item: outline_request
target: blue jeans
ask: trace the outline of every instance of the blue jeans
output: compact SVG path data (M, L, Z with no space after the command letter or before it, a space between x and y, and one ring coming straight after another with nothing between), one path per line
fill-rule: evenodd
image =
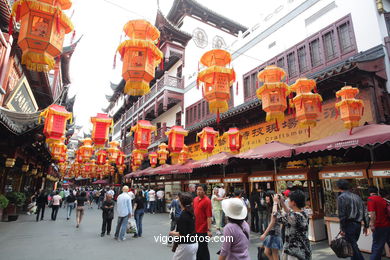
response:
M156 201L150 201L150 213L155 213L156 211Z
M142 236L142 221L144 214L144 209L139 209L135 211L135 219L137 228L138 236Z
M370 257L370 260L380 260L382 255L383 249L386 242L390 247L390 227L377 227L373 233L372 253Z
M357 242L360 236L361 230L361 223L351 221L347 223L345 229L343 230L345 233L345 239L351 244L353 251L353 255L350 260L364 260L363 256L358 247Z
M117 225L116 227L115 238L118 238L118 236L120 240L123 240L125 235L128 221L128 216L124 216L126 217L118 217Z
M72 203L67 203L67 218L70 218L72 210L75 208L75 204L74 202Z

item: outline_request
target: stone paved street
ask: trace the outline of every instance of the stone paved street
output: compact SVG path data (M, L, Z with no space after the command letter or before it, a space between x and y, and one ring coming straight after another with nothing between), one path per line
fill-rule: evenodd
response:
M113 236L100 238L101 216L101 211L96 209L86 209L85 217L79 229L75 228L75 215L68 222L65 217L65 209L60 209L56 222L49 220L51 209L46 209L45 216L45 221L35 222L35 216L20 215L18 221L14 222L0 222L0 259L5 260L43 260L48 259L52 260L87 259L113 259L117 260L126 259L171 259L173 254L167 245L163 245L154 241L153 235L166 234L169 229L169 225L168 214L145 215L144 220L144 237L136 239L127 234L127 240L120 242L113 239ZM313 260L328 260L337 259L324 242L313 245L314 251ZM259 241L255 234L251 234L251 246L250 251L252 259L256 259L256 245ZM216 253L219 249L220 243L214 243L209 245L210 247L211 259L217 259ZM113 220L113 229L115 229L116 223L116 219Z

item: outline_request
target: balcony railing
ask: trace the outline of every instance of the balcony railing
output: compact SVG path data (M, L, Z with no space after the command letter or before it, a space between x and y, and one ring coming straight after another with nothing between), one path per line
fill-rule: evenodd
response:
M170 129L170 127L164 126L156 130L157 134L157 135L152 134L152 138L151 142L152 144L166 137L165 132L169 131Z

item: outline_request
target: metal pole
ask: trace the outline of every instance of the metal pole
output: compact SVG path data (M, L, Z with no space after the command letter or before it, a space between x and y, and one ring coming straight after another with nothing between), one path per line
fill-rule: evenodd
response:
M274 170L275 177L276 179L277 171L276 158L273 158Z

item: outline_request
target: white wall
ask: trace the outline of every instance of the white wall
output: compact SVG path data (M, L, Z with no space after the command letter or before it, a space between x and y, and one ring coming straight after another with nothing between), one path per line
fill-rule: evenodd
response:
M177 104L170 109L165 112L151 122L152 124L156 126L158 124L156 123L161 123L161 127L163 124L164 123L166 123L167 127L171 127L175 125L176 121L176 113L180 112L181 110L181 105L179 104ZM182 117L182 123L184 122Z

